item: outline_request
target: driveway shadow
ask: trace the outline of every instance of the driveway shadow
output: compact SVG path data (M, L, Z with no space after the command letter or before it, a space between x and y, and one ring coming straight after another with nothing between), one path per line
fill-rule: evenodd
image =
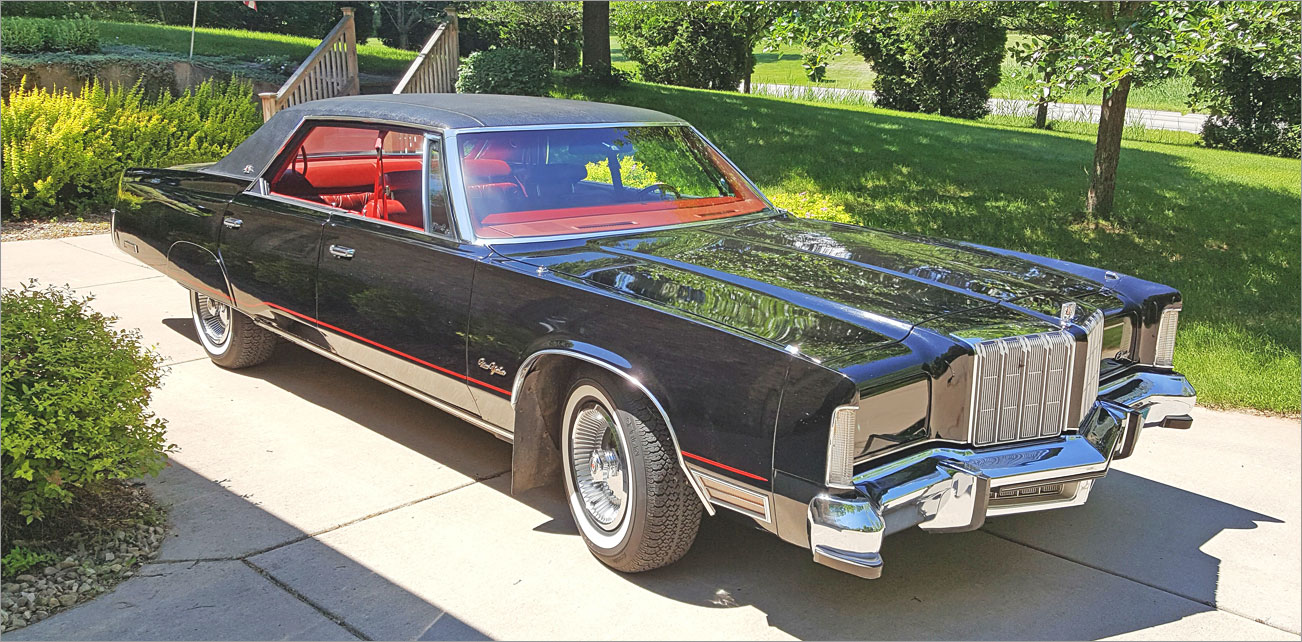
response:
M1225 529L1254 529L1258 523L1278 523L1278 519L1128 473L1114 470L1097 486L1089 504L1080 508L992 519L982 531L938 536L913 529L888 538L884 552L887 566L882 580L865 581L813 564L808 551L787 544L720 510L724 518L705 520L694 547L683 560L667 568L636 575L614 575L651 592L692 605L721 608L750 606L766 614L770 625L801 639L845 639L856 638L1091 639L1123 634L1173 622L1214 608L1220 561L1200 549ZM461 455L431 444L428 422L416 420L409 407L416 400L296 346L283 344L269 364L241 371L345 417L443 464ZM576 535L561 491L543 487L514 498L552 518L534 530ZM189 319L167 319L166 325L187 334ZM467 432L480 430L458 422ZM505 490L510 484L489 484Z
M229 640L264 639L351 640L358 638L424 640L485 640L492 639L460 619L381 576L353 558L313 540L312 562L330 568L346 597L384 605L382 617L359 617L356 610L343 611L338 603L323 603L286 590L280 579L282 571L255 554L237 558L148 563L109 594L4 636L14 640ZM206 479L173 459L159 476L146 482L157 500L170 507L170 538L204 538L205 522L194 523L198 514L215 514L236 526L223 534L238 537L240 533L281 533L283 548L310 536L223 487L219 480Z

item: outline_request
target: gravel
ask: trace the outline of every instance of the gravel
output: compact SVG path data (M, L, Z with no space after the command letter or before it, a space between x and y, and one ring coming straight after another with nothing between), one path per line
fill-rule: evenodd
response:
M33 568L13 577L4 577L0 587L0 631L9 632L38 621L109 591L117 584L135 574L135 570L155 556L166 535L166 527L160 510L148 503L147 496L143 492L137 495L139 517L127 524L117 523L112 530L91 530L70 534L53 546L15 540L13 544L55 552L61 561L37 568Z

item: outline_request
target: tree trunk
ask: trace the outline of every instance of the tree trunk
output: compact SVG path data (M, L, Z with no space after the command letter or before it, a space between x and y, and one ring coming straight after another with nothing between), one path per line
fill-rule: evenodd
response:
M1132 78L1128 75L1121 78L1114 87L1105 89L1101 107L1094 160L1090 174L1091 182L1087 198L1087 211L1093 218L1106 217L1112 213L1120 146L1125 120L1126 106Z
M750 94L751 92L752 77L753 71L748 71L744 79L743 84L743 93Z
M1043 80L1045 86L1041 87L1039 97L1037 101L1035 121L1034 127L1038 129L1047 129L1047 121L1050 92L1048 85L1052 78L1052 72L1046 69Z
M582 21L583 37L582 66L586 73L598 78L610 77L611 71L611 61L609 19L609 2L604 1L582 2Z

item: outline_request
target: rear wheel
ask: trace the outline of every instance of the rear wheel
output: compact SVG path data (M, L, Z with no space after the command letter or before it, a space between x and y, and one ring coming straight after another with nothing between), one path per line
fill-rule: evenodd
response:
M672 440L658 412L643 395L606 373L594 372L582 376L571 386L564 412L562 447L568 503L579 530L591 552L609 567L626 572L640 572L665 566L679 559L688 551L698 531L702 509L678 463Z
M235 369L257 365L266 361L273 352L278 339L274 334L258 326L249 318L218 299L196 292L191 292L192 316L201 345L212 361L220 366Z

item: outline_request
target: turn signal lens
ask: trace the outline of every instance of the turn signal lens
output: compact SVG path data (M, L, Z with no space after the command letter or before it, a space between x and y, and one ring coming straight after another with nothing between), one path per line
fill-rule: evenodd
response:
M857 406L840 406L834 410L829 435L825 485L836 488L852 488L854 448L857 425Z
M1160 367L1173 367L1173 358L1180 308L1169 308L1163 311L1158 328L1154 365Z

